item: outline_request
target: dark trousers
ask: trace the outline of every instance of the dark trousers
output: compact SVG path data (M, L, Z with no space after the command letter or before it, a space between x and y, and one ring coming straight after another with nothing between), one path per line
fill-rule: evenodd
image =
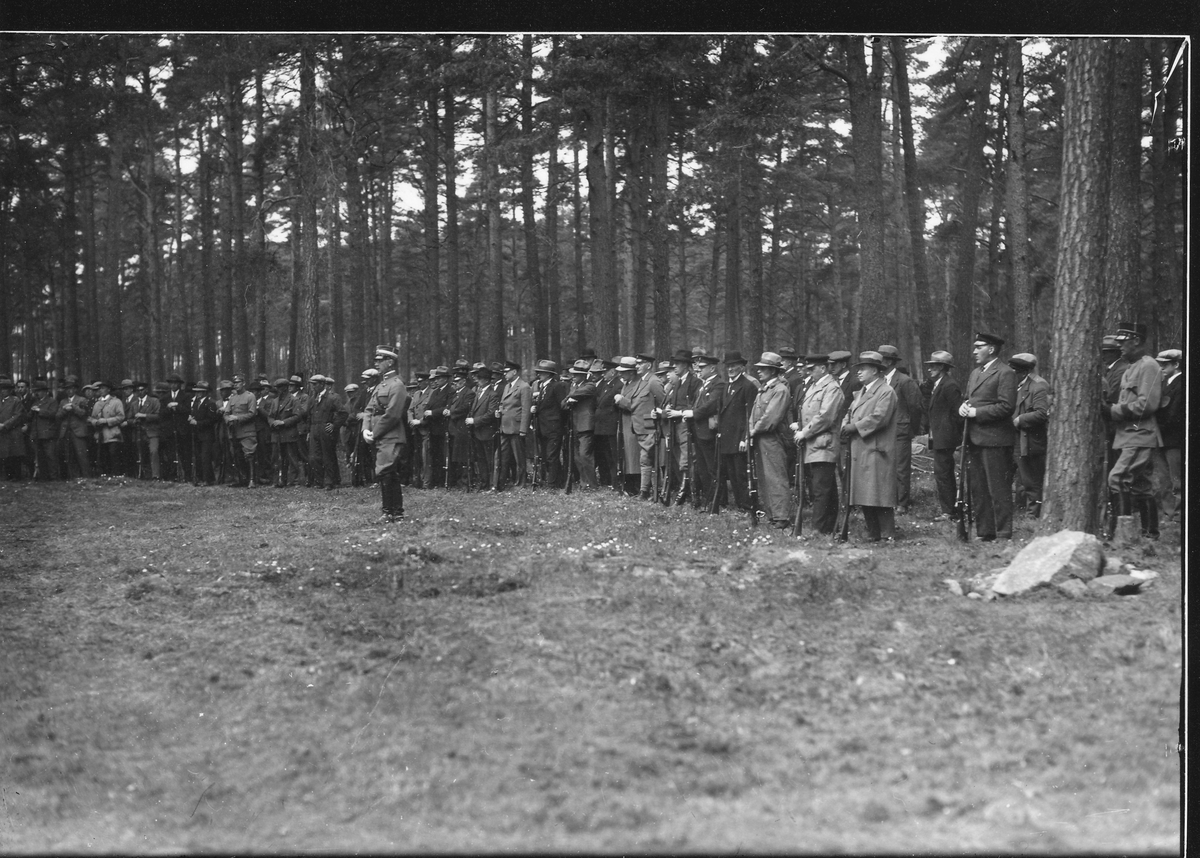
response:
M35 452L38 481L51 481L59 479L58 468L57 439L45 439L31 440Z
M893 453L896 463L897 485L897 502L896 506L905 511L911 502L911 474L912 470L911 455L911 434L905 431L897 433L893 449Z
M499 480L493 488L500 491L510 479L514 479L518 486L525 486L526 462L524 440L519 434L500 433L500 454Z
M89 455L86 437L81 437L68 433L64 439L67 452L67 463L68 467L67 474L74 473L77 477L86 478L90 477L92 472L89 461Z
M612 435L594 435L594 443L595 459L601 485L610 486L616 486L618 479L616 449L616 434Z
M597 484L594 450L594 434L590 431L576 432L575 439L574 461L578 472L580 484L588 488L595 488Z
M537 432L537 442L539 446L547 485L557 488L564 486L564 474L562 466L562 447L563 435L562 431L547 433Z
M1017 457L1017 497L1021 506L1040 504L1042 500L1043 483L1047 456L1043 453Z
M813 526L816 531L823 534L831 534L835 530L839 506L836 481L836 465L832 462L812 462L805 466L811 475L813 511Z
M982 538L1012 538L1013 497L1009 472L1012 459L1012 447L981 447L971 444L968 451L971 486L971 504L975 515L977 535Z
M476 476L473 483L481 490L491 487L495 458L495 441L491 438L482 440L472 434L471 439Z
M340 470L336 452L337 438L336 429L325 430L332 423L324 425L314 425L310 431L310 441L309 460L313 475L313 485L329 488L340 486Z
M695 467L697 485L692 487L693 499L701 502L706 509L711 501L715 486L717 460L716 443L716 438L706 440L696 437L693 443L693 452L696 456Z
M721 507L728 505L728 493L726 489L726 483L732 486L734 503L739 509L748 510L750 506L747 464L747 455L743 452L721 455L721 477L722 485L717 488L720 493L719 503Z
M937 499L942 512L948 515L954 514L957 491L955 476L954 449L931 449Z
M894 537L895 530L894 517L894 508L888 507L859 506L862 511L869 541L877 541Z
M195 435L195 459L193 473L194 483L198 485L202 482L209 484L215 483L214 468L215 459L214 454L215 441L213 437L208 433Z

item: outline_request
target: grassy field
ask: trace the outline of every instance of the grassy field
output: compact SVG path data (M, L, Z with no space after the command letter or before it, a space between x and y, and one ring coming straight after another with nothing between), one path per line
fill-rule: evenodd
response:
M1050 589L988 603L952 595L941 581L1001 566L1034 534L1024 518L1012 546L955 543L951 525L929 525L929 489L922 477L903 541L883 549L793 539L729 512L713 516L602 494L517 490L498 497L406 491L407 522L377 526L377 491L243 490L107 481L0 487L0 851L558 851L1065 851L1178 852L1181 820L1179 736L1182 648L1178 525L1128 560L1162 574L1142 596L1071 599Z

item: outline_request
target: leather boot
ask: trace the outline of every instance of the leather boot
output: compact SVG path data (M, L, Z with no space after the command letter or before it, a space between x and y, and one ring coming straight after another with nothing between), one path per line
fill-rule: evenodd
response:
M402 484L399 475L395 473L390 474L391 486L391 514L396 519L403 518L404 514L403 503Z
M1132 515L1132 499L1130 493L1127 491L1119 492L1119 515L1124 516L1128 516Z
M1157 501L1152 497L1138 497L1135 502L1139 513L1142 536L1154 539L1158 538L1159 534Z
M1109 492L1109 509L1106 524L1106 531L1110 540L1115 533L1117 522L1117 518L1120 513L1120 497L1119 493Z

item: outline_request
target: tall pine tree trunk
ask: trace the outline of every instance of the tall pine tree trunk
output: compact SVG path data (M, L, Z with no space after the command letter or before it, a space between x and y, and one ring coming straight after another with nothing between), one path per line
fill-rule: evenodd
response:
M317 173L316 56L310 40L306 36L301 47L300 82L300 104L301 110L298 140L298 189L301 226L299 246L299 305L297 342L293 357L297 362L293 368L306 376L315 371L318 357L318 281L317 202L318 184Z
M670 288L669 273L670 247L667 206L669 166L670 102L665 83L650 95L650 186L649 190L650 220L649 235L654 313L654 341L657 351L664 353L670 348L671 338ZM686 326L681 332L683 345L688 346Z
M456 134L456 103L453 88L447 84L443 93L444 110L442 121L442 146L445 175L446 223L445 241L447 286L446 336L450 355L457 356L462 353L460 310L460 252L457 183L458 172ZM450 40L447 36L447 48Z
M594 346L601 354L615 354L618 348L618 321L619 303L615 267L614 234L608 175L605 163L605 110L603 96L593 96L584 115L587 152L588 203L591 269L592 316L596 327Z
M1104 324L1108 327L1126 319L1149 322L1149 308L1154 302L1152 294L1143 294L1140 284L1140 241L1141 101L1143 74L1142 44L1140 39L1113 39L1110 46L1114 54L1113 68L1112 169L1109 190L1110 241L1107 249L1104 281L1106 290Z
M1008 136L1006 176L1006 222L1008 229L1007 242L1010 262L1014 325L1014 340L1036 355L1038 351L1037 328L1034 324L1030 276L1028 219L1029 211L1029 198L1026 179L1026 151L1024 85L1024 73L1021 38L1012 38L1007 41L1007 116Z
M504 320L503 262L501 236L501 216L499 194L499 150L497 120L497 95L495 91L496 83L490 82L484 97L485 142L486 158L485 191L488 230L488 252L487 277L492 299L491 314L488 318L485 339L488 353L500 361L506 357L506 342Z

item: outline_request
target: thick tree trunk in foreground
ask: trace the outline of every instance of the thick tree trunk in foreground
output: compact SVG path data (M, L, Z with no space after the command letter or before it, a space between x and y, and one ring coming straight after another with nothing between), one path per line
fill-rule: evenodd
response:
M1105 39L1081 39L1068 46L1065 91L1061 219L1052 324L1051 356L1055 372L1050 380L1055 392L1053 417L1049 425L1049 442L1043 522L1051 530L1069 529L1094 532L1097 527L1103 456L1103 432L1098 411L1102 384L1095 348L1102 334L1103 284L1108 226L1112 53Z

